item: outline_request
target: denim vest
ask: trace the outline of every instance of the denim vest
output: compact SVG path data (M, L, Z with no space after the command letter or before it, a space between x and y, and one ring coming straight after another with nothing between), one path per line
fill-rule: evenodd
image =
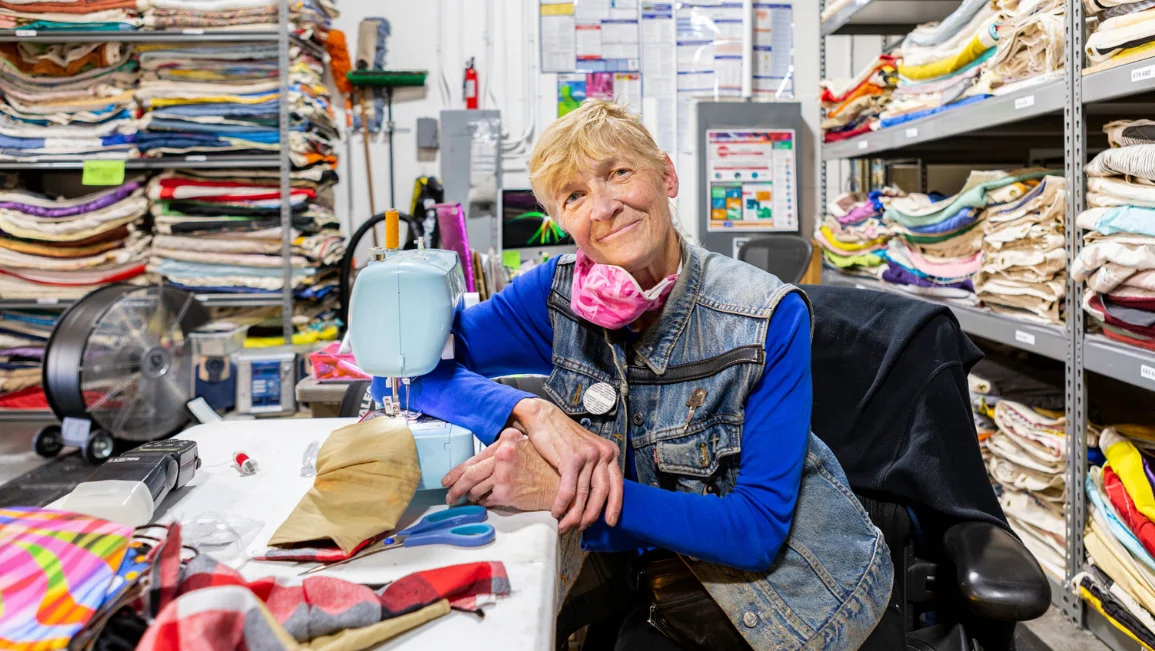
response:
M544 385L553 402L589 430L618 444L623 465L627 440L634 446L637 481L667 490L724 496L734 488L739 470L745 402L764 371L767 329L776 306L787 294L800 290L744 263L684 243L683 268L658 320L634 344L631 358L620 335L577 318L570 308L573 256L559 260L548 302L553 332L553 371ZM888 604L893 578L892 562L883 538L849 488L844 473L829 448L811 433L791 529L769 571L753 573L682 557L753 649L856 648L868 637ZM576 536L565 536L561 543L558 608L586 559ZM588 413L583 398L591 385L610 384L618 394L615 406L603 415ZM690 415L690 398L701 403Z

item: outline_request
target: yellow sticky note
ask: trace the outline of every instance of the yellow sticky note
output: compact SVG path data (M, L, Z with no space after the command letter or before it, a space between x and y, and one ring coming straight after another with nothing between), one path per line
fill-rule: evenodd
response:
M125 177L125 160L89 160L83 162L82 185L91 186L110 186L123 184Z
M521 266L520 251L512 250L514 251L503 251L503 266L508 267L512 269L519 270Z

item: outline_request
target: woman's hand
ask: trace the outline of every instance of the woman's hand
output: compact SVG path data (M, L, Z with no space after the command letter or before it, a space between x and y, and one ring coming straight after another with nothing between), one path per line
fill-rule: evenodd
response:
M593 434L576 423L553 404L543 399L524 399L517 404L512 413L513 426L524 432L541 456L559 472L561 481L557 497L550 511L559 521L559 531L564 532L575 526L583 530L594 523L603 513L607 524L616 526L620 515L623 486L621 471L617 463L618 449L614 443Z
M617 462L618 449L614 444L594 435L575 423L547 400L527 399L518 403L513 412L513 425L527 435L535 450L561 476L550 511L559 521L559 531L564 532L576 526L583 530L594 523L603 512L608 525L616 526L621 511L622 477ZM495 475L498 465L495 456L502 446L496 442L478 455L454 469L442 481L442 486L450 487L449 504L467 494L478 500L497 486ZM511 471L502 480L525 483L535 482L535 473L527 471L523 478Z
M453 480L447 498L448 503L454 503L464 495L471 501L487 507L507 507L522 511L548 511L556 499L561 476L537 451L524 434L514 428L507 428L495 442L473 458L451 471L447 478ZM484 478L474 483L479 476Z

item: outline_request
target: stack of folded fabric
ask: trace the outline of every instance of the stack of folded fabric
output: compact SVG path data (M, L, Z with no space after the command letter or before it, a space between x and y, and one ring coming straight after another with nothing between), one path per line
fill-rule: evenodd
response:
M991 454L985 443L999 430L994 418L994 406L998 401L998 397L994 393L993 384L988 380L973 373L968 375L968 389L971 403L973 419L980 444L980 449L984 463L989 465L991 458Z
M157 231L149 267L176 286L196 292L271 294L280 292L283 286L282 236L279 179L267 174L264 178L252 173L243 181L236 171L230 177L219 171L168 171L151 180L148 191ZM344 241L331 208L332 183L293 178L291 192L293 240L290 259L293 289L302 291L323 282L330 283L333 270L344 252Z
M136 0L57 0L24 2L20 0L0 1L0 28L8 29L15 28L40 30L82 30L123 31L137 29L141 24Z
M1088 558L1085 571L1073 579L1084 600L1122 632L1148 649L1155 648L1155 560L1155 502L1148 468L1155 460L1155 429L1128 425L1104 428L1099 438L1099 446L1107 460L1102 466L1089 468L1084 488L1087 495L1089 516L1083 538Z
M882 212L893 198L906 196L900 189L890 187L872 191L866 196L856 193L845 193L828 206L830 214L815 228L814 241L822 250L824 261L827 266L848 274L879 278L884 267L884 259L878 254L885 249L891 231L880 219Z
M823 81L820 101L827 114L821 126L825 142L834 142L850 138L879 128L879 115L889 102L897 82L896 59L892 55L882 54L854 80L837 88L833 82Z
M998 38L997 27L1006 15L991 0L966 0L943 22L919 26L908 35L901 47L902 60L898 67L898 86L890 103L880 116L882 127L889 127L984 99L986 95L972 92L985 62L995 55Z
M982 65L983 71L974 93L998 95L1014 91L1030 85L1056 79L1064 68L1065 46L1065 13L1063 0L998 0L1004 16L997 28L997 43L994 55Z
M278 26L278 0L149 0L142 19L146 27L156 29L181 28L197 28L259 30L275 30ZM290 4L290 33L303 39L325 41L329 32L332 20L339 15L331 0L293 0Z
M5 402L34 393L40 393L41 375L40 365L43 358L45 345L50 336L57 315L50 312L5 310L0 312L0 408L5 408Z
M142 178L136 178L115 187L74 198L52 198L25 190L0 191L0 298L33 299L48 297L69 299L81 297L99 286L118 281L143 280L150 238L143 220L149 209Z
M888 264L881 278L907 292L976 304L973 281L982 264L983 223L986 207L1014 201L1029 192L1033 183L1047 173L1043 170L1025 169L1009 171L976 171L971 173L961 191L952 197L940 198L922 194L913 194L893 200L884 217L894 236L883 254Z
M1084 74L1090 74L1155 56L1155 6L1146 0L1085 0L1084 4L1089 26L1094 28L1094 32L1089 35L1085 43L1088 65L1084 70Z
M999 430L985 443L991 455L988 467L991 477L1002 487L1001 504L1011 526L1047 572L1058 581L1063 581L1065 548L1064 497L1066 456L1066 420L1059 412L1045 412L1010 400L1002 399L994 406L994 420Z
M141 119L137 146L147 156L219 154L247 155L279 152L279 82L277 78L278 55L276 43L262 44L150 44L140 46L141 82L137 97L146 112ZM323 79L324 65L319 54L306 46L291 47L293 62L290 69L290 153L295 167L305 167L321 162L336 164L332 146L339 137Z
M130 45L118 43L41 44L21 43L0 44L0 159L43 159L47 157L124 158L134 155L136 101L133 92L138 76Z
M1105 128L1112 148L1103 151L1086 166L1088 209L1077 218L1077 226L1086 230L1085 245L1074 263L1071 273L1075 279L1086 284L1089 291L1084 292L1083 308L1102 328L1105 336L1124 343L1155 350L1155 163L1155 122L1147 120L1111 122Z
M988 208L983 218L984 228L982 265L975 281L976 293L983 304L995 311L1046 323L1061 323L1066 279L1066 254L1064 230L1065 208L1065 178L1057 176L1047 176L1026 195L1012 202Z
M1009 523L1049 575L1061 582L1064 576L1065 536L1064 516L1066 452L1066 426L1062 411L1064 407L1064 370L1062 364L1028 355L1020 351L991 349L973 368L969 378L977 424L983 416L992 419L995 430L985 442L987 468ZM1097 431L1093 429L1087 434L1091 445L1097 445Z

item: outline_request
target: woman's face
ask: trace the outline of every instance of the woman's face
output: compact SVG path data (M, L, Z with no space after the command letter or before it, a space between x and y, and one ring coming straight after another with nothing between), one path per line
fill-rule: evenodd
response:
M620 266L631 272L646 267L663 249L673 229L668 199L678 196L678 179L672 163L667 155L665 169L659 172L643 168L623 151L604 161L589 160L576 177L561 186L554 197L559 223L574 239L577 245L596 263Z

